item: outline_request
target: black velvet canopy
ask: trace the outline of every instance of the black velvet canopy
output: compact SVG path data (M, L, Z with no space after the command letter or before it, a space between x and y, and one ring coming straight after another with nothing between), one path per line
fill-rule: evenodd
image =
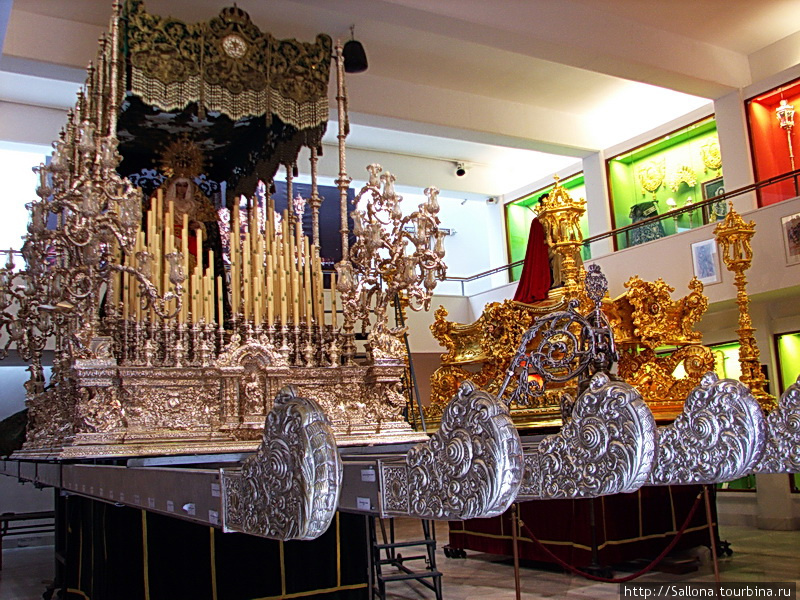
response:
M280 165L294 165L302 147L319 147L327 124L328 110L327 94L332 44L329 36L320 34L313 43L276 39L258 29L245 12L236 7L226 8L208 22L193 24L147 13L142 0L126 0L122 50L126 63L125 94L117 127L123 161L119 170L150 194L166 179L163 154L176 139L187 139L199 148L203 158L202 173L195 180L207 193L215 191L225 181L229 199L240 194L252 195L259 180L271 182Z

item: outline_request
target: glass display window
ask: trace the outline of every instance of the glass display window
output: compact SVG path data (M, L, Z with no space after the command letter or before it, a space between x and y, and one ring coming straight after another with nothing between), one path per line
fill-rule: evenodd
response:
M538 204L538 200L542 195L547 194L554 188L554 184L539 189L534 192L505 205L505 214L507 238L507 250L510 263L525 259L526 250L531 223L536 216L536 208ZM578 173L559 181L559 183L573 199L586 197L584 173ZM580 226L583 237L588 237L588 207L580 221ZM511 268L510 281L517 281L521 275L522 265ZM582 258L586 260L591 258L589 248L585 246L582 250Z
M746 107L752 157L756 180L760 181L795 170L800 166L800 158L795 158L798 138L794 125L794 109L800 109L800 78L747 100ZM758 190L758 206L765 206L798 196L798 183L796 178L772 184Z
M737 342L729 342L709 346L714 355L715 361L715 371L718 377L738 380L741 375L741 366L739 360L739 354L740 344Z
M800 374L800 331L796 331L792 333L780 333L775 336L775 346L777 350L778 362L778 388L781 394L791 385L795 382ZM800 493L800 473L794 473L790 475L792 493Z
M796 382L800 373L800 332L791 332L793 333L776 334L774 338L777 352L779 381L778 388L781 394L791 385ZM800 493L800 474L790 474L791 491L794 493Z
M777 352L779 380L778 384L778 388L781 394L791 385L795 383L800 375L800 332L788 333L774 335Z
M724 218L727 211L724 201L651 222L644 222L649 219L691 206L723 193L722 164L715 118L708 117L634 149L607 159L607 166L610 202L614 229L640 222L644 224L616 236L616 248L620 249L650 241Z
M741 374L741 367L739 361L739 351L740 345L737 341L728 343L723 343L709 346L713 351L715 359L715 371L718 377L738 380ZM740 491L756 491L756 477L751 474L744 477L728 482L720 483L716 485L718 490Z

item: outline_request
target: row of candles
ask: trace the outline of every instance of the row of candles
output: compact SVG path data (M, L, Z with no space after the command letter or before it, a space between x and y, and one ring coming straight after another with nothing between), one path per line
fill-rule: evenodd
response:
M262 228L257 210L249 210L244 218L246 227L244 234L236 235L242 228L242 216L238 205L234 207L231 219L230 254L231 274L231 299L233 307L240 307L239 313L247 320L272 325L304 324L308 326L324 324L324 299L325 293L319 248L304 235L298 218L293 231L290 225L288 209L283 211L280 231L276 225L273 198L267 198L266 217ZM335 275L331 275L331 326L336 327Z
M303 233L298 220L294 232L289 225L288 211L283 212L280 229L272 218L267 218L262 228L257 209L242 213L236 205L232 211L230 242L230 300L232 309L239 319L267 326L303 325L308 327L325 325L325 296L330 295L331 325L337 327L335 275L331 275L331 288L325 290L319 250ZM204 231L198 226L191 235L189 215L185 213L177 218L173 201L165 202L160 189L146 214L144 228L137 232L134 251L124 259L126 264L136 268L152 281L161 296L173 289L177 265L181 267L185 276L182 305L175 315L179 323L197 322L218 323L222 322L224 289L222 276L214 272L214 250L207 250L205 266L202 259ZM113 289L115 304L121 305L123 319L154 320L153 308L144 308L141 301L142 289L134 275L124 272L118 274ZM195 236L196 257L190 253L189 236ZM275 215L273 199L269 198L266 215ZM176 312L176 299L165 305L168 313Z

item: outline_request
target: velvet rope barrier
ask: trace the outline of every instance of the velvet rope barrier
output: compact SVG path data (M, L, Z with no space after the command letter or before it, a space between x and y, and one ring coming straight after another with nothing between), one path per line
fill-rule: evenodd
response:
M623 583L639 577L645 574L651 570L672 550L684 533L692 519L699 505L703 494L700 492L697 496L683 524L676 533L674 538L660 554L648 565L641 570L637 572L627 576L619 578L606 578L589 574L569 564L553 553L541 542L537 539L525 523L519 518L519 524L535 544L546 554L558 564L572 573L579 575L591 580L609 583Z

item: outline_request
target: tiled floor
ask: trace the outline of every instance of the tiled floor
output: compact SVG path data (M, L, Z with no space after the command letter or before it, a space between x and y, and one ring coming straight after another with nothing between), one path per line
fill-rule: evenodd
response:
M719 559L722 582L800 581L800 531L763 531L750 528L728 526L721 529L721 538L731 543L734 555ZM443 574L443 595L446 600L480 600L511 599L515 598L513 565L506 557L470 552L467 559L447 559L440 548L447 540L447 524L439 523L437 529L440 547L437 551L437 563ZM53 574L52 546L4 550L3 569L0 573L0 600L39 600ZM594 582L581 577L552 570L521 568L522 599L557 598L619 600L619 585ZM638 581L678 582L697 581L713 582L714 577L708 549L700 548L694 552L701 559L698 570L680 575L652 571ZM387 597L396 600L417 600L433 597L433 593L413 582L393 582L387 586ZM418 523L398 523L398 540L419 537ZM615 576L623 576L627 573L617 572Z
M52 581L54 570L54 551L52 546L34 546L36 547L18 548L3 550L3 567L0 573L0 600L40 600L48 585Z
M765 531L743 527L724 527L720 530L721 538L731 543L732 556L719 558L721 582L753 582L800 581L800 531ZM512 562L506 557L467 551L468 559L447 559L440 548L447 542L447 525L441 522L436 529L440 547L437 553L437 565L443 573L443 597L447 600L490 600L515 598L514 570ZM620 600L619 584L597 582L561 571L522 567L520 574L522 599L557 598ZM681 575L652 571L636 581L664 582L715 581L709 548L700 547L684 558L698 557L700 563L697 570ZM433 597L433 593L413 582L397 582L387 585L387 597L397 600L416 600ZM398 524L398 539L411 535L419 536L419 527L414 531L403 524ZM623 577L630 572L616 571L614 577Z

